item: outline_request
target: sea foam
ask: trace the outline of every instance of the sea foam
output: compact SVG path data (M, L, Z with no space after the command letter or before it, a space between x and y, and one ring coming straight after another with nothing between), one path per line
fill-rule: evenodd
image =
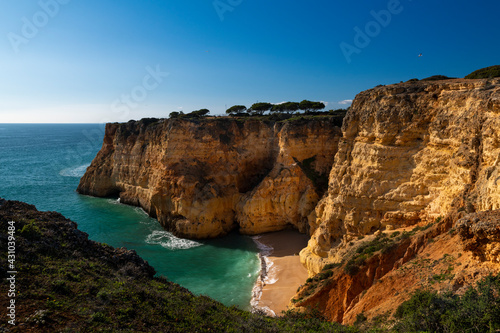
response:
M202 243L191 240L179 238L170 233L171 232L155 230L151 234L147 236L145 242L149 244L156 244L160 245L165 248L172 250L184 250L200 246L202 245Z
M59 174L64 177L75 177L79 178L83 176L85 174L86 170L90 165L91 164L87 164L83 165L76 167L67 168L60 171Z
M258 256L260 260L261 264L261 268L260 273L256 282L253 288L252 293L251 305L254 310L266 312L265 313L270 316L277 316L269 307L259 305L262 294L262 290L265 285L273 284L278 281L277 274L277 269L275 266L273 261L268 258L273 252L274 248L270 246L263 244L259 240L262 236L254 236L252 238L256 245L259 250Z

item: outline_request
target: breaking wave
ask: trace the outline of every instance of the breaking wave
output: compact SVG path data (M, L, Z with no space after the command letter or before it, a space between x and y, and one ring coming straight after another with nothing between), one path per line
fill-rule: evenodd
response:
M172 250L184 250L196 247L203 245L204 244L191 240L179 238L175 236L169 232L165 231L160 231L156 230L146 237L146 243L151 244L156 244L160 245L165 248Z

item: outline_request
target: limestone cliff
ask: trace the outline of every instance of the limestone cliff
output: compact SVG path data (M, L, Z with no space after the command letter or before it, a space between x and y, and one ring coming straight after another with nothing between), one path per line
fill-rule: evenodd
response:
M310 307L319 309L330 320L352 324L360 313L369 318L388 318L401 303L409 298L412 292L420 288L442 291L461 292L481 278L500 271L499 259L500 247L500 216L496 210L500 207L500 190L498 183L500 168L500 80L458 80L415 82L379 87L358 94L344 120L339 148L330 174L328 191L309 217L311 237L307 248L301 251L301 260L309 270L311 279L298 293L291 305L300 308Z
M377 87L361 93L356 97L340 129L335 120L322 118L282 123L233 119L144 121L107 125L103 147L81 181L78 190L82 193L100 196L119 196L122 202L141 206L170 230L179 235L192 238L216 237L238 226L242 233L253 234L281 229L290 224L311 236L308 246L300 252L300 257L312 278L298 293L292 306L318 308L330 320L352 323L360 312L372 317L393 311L412 291L422 287L458 291L491 272L500 271L499 214L476 213L500 208L500 78L475 80L420 81Z
M490 274L497 275L500 271L498 252L500 245L500 216L499 211L484 213L473 213L462 218L452 227L453 220L464 212L425 226L380 232L350 242L337 251L342 253L345 262L326 266L321 273L310 279L299 291L290 305L300 308L317 308L329 320L352 325L360 314L371 321L389 323L392 316L399 305L410 298L416 290L435 290L439 292L452 292L460 295Z
M254 234L282 229L290 224L305 233L308 229L307 217L314 209L327 186L322 186L322 179L326 180L336 153L340 134L339 119L330 117L282 122L269 122L228 118L197 120L172 119L168 120L147 119L123 124L107 124L103 146L81 180L78 191L83 194L98 196L119 196L122 203L141 206L151 215L157 218L164 227L178 235L190 238L204 238L220 236L239 226L240 231L247 234Z
M500 154L500 80L459 80L424 81L377 87L359 94L345 118L342 129L343 135L330 175L328 191L309 218L312 236L307 248L302 251L301 258L312 274L319 272L325 263L341 261L336 250L359 236L372 233L380 229L390 229L430 222L454 209L459 209L469 212L500 208L500 186L497 181L500 174L499 158Z

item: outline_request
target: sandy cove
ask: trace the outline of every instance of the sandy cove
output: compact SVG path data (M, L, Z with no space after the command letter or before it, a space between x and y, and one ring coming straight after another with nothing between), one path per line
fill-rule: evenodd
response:
M294 230L291 229L278 232L268 233L254 238L261 249L262 271L261 275L254 291L253 307L261 309L272 315L280 315L282 311L286 311L291 298L295 295L298 287L305 282L308 277L307 269L300 262L299 253L303 248L307 246L308 237Z

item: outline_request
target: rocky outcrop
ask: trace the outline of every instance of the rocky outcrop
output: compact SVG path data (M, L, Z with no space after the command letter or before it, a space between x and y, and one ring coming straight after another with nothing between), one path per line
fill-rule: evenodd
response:
M500 80L459 80L415 82L379 87L360 93L356 98L344 121L342 129L343 135L330 175L328 191L309 218L312 235L308 247L301 252L301 259L312 274L318 273L325 263L339 261L337 250L358 236L372 233L380 229L390 229L430 222L454 209L459 209L469 212L500 208L500 190L497 180L499 176L500 136Z
M254 234L283 229L290 224L305 233L308 229L308 217L325 191L327 175L330 170L337 148L340 135L339 119L330 117L282 122L272 122L227 118L199 120L185 120L177 119L163 120L149 119L121 124L107 124L103 147L87 170L78 187L79 193L97 196L119 196L122 203L141 206L151 215L157 218L164 227L178 235L190 238L206 238L220 236L237 227L245 234Z
M500 264L500 213L499 209L494 211L488 211L471 214L464 217L457 222L457 227L465 251L470 251L479 259L485 261L485 260Z

